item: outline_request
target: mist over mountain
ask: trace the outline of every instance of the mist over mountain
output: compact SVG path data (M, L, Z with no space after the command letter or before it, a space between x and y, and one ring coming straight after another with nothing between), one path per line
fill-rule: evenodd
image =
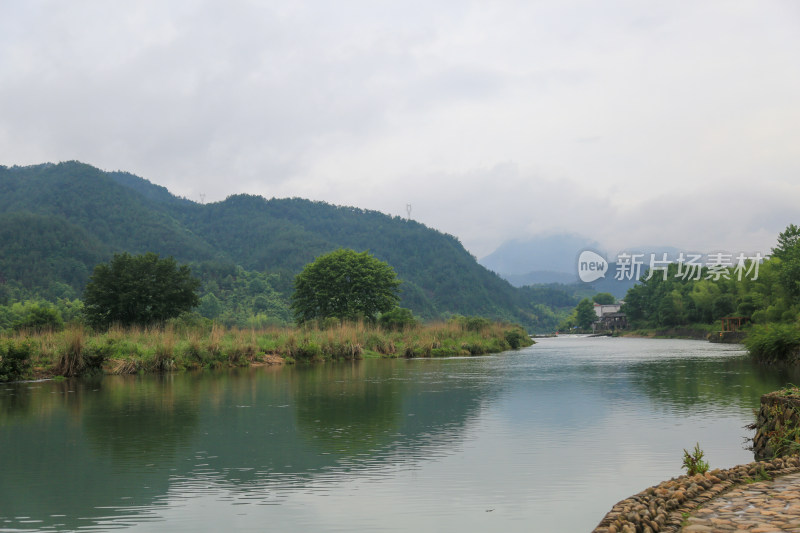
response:
M646 245L628 247L612 254L603 252L604 248L596 241L584 236L573 234L555 234L506 241L490 254L480 259L479 263L496 273L517 287L546 284L557 284L570 286L583 285L582 289L591 289L597 292L609 292L620 300L649 267L652 260L661 261L665 253L668 261L676 261L683 250L670 246ZM577 274L577 263L579 255L583 250L593 250L604 256L609 263L606 275L590 284L585 284L580 281ZM623 253L635 258L641 266L632 268L629 275L619 260Z
M524 275L535 272L565 273L570 274L577 280L575 265L580 252L585 249L595 249L599 246L597 242L583 236L572 234L557 234L546 236L540 236L523 239L511 239L500 245L495 251L479 260L480 264L502 276L513 275Z

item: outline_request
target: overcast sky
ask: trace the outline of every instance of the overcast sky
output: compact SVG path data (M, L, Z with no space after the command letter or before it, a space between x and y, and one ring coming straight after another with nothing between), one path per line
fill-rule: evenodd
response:
M780 230L800 220L800 1L676 1L606 0L386 2L376 1L73 1L0 0L0 164L20 165L78 159L106 170L127 170L193 200L218 201L235 192L274 197L297 196L405 216L408 203L414 219L458 237L474 255L482 258L506 239L567 231L591 237L610 250L627 246L662 244L688 249L768 252Z

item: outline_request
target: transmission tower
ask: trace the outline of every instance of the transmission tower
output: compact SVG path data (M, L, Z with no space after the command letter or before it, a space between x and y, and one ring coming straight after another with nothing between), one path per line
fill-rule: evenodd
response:
M410 219L412 208L412 206L409 202L407 205L406 203L407 219L407 220L411 220Z

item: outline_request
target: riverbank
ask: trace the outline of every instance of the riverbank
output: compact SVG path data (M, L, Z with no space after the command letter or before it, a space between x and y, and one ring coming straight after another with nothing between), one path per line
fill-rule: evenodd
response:
M753 325L744 343L753 357L762 362L769 363L779 363L798 364L800 360L800 329L797 325L788 323L769 323Z
M616 504L593 531L593 533L632 533L644 531L659 532L677 532L689 524L688 517L702 505L731 489L738 486L773 479L779 476L800 472L800 460L796 456L740 465L729 469L711 471L693 476L681 476L649 488ZM713 529L698 529L693 531L713 531Z
M689 476L685 475L660 483L616 504L595 529L593 533L618 533L644 531L658 532L675 531L707 532L740 530L747 531L783 531L782 524L788 520L800 525L800 477L794 476L784 483L770 484L776 477L800 473L800 459L797 455L800 444L800 390L793 385L761 396L761 406L754 424L749 428L757 430L753 442L754 455L757 461L727 469ZM773 508L777 506L785 510L792 506L794 515L788 517L779 515ZM757 484L761 485L743 490L741 486Z
M401 331L390 331L362 323L346 324L326 329L312 328L230 329L215 325L210 328L114 328L98 334L80 326L73 326L59 332L47 332L0 337L0 381L82 375L91 373L126 374L224 367L356 359L372 357L437 357L490 354L531 345L534 341L518 326L470 318L409 328Z
M631 330L624 330L619 332L619 336L641 338L657 338L705 340L709 339L709 336L719 332L717 325L699 324L695 325L666 328L646 328Z

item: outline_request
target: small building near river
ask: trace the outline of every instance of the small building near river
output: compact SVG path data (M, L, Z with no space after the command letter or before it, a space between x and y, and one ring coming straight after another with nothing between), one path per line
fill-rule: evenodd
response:
M595 303L594 308L597 319L592 326L594 332L611 332L626 329L628 325L626 314L620 310L624 302L620 302L615 304L601 304Z

